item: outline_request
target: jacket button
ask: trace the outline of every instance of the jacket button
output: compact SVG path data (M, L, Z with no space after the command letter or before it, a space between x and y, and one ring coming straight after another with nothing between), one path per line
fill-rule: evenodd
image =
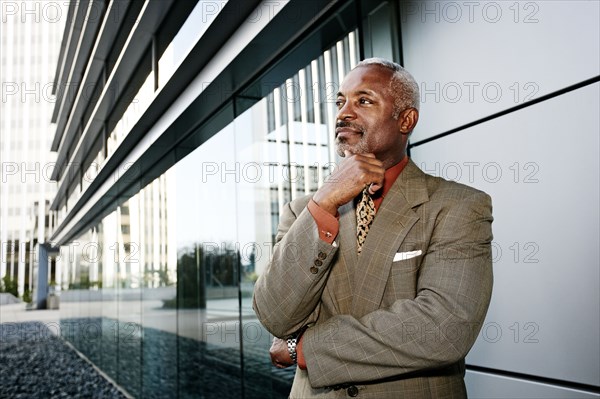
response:
M318 258L322 260L326 259L327 255L325 252L319 252L318 257Z
M314 266L313 265L310 269L310 272L313 274L317 274L318 272L318 268Z
M348 396L352 397L356 397L358 395L359 391L357 387L353 385L347 388L347 392Z
M317 259L314 262L315 265L318 266L322 266L322 264L323 264L321 260Z

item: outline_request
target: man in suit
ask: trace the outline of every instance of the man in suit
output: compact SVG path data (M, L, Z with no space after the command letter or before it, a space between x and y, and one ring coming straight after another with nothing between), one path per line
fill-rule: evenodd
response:
M464 358L476 339L488 307L492 289L491 224L491 200L487 194L469 187L425 174L406 155L408 138L418 120L419 92L413 77L399 65L383 59L369 59L358 64L343 80L336 103L338 108L335 135L338 152L344 159L327 181L314 195L291 201L282 211L272 259L265 272L257 281L254 293L254 308L261 323L276 337L271 348L271 359L278 368L298 364L290 398L332 397L397 398L466 398Z

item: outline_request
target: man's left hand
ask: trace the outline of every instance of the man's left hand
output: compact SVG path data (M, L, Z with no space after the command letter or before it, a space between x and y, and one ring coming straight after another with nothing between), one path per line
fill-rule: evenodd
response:
M294 365L289 353L287 344L287 340L281 339L274 336L272 344L270 348L270 354L271 360L273 365L279 368L285 368Z

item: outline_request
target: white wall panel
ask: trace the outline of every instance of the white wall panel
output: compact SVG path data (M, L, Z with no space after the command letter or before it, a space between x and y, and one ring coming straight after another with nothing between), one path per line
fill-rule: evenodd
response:
M480 188L492 196L494 208L494 267L495 281L492 301L482 333L467 360L469 364L600 386L600 319L599 180L600 84L596 83L525 109L414 148L411 156L424 170Z
M600 69L600 1L559 1L502 1L492 2L418 1L400 2L404 62L407 69L413 73L422 90L422 122L416 131L420 140L565 87L599 75Z
M507 399L511 398L526 399L576 399L599 398L600 394L595 394L579 390L560 387L542 383L532 382L525 380L472 371L467 371L465 378L469 398L476 399Z

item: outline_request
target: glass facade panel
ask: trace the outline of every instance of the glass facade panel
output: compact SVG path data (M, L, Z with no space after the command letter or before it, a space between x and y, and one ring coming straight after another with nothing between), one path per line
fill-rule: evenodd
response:
M115 262L115 250L117 243L117 213L114 212L105 218L100 224L99 228L102 245L102 256L103 268L101 301L102 349L102 370L108 374L113 380L117 381L118 359L118 311L117 290L118 284L117 280L118 276L116 272L117 268L117 262Z
M171 219L175 217L176 195L173 182L173 171L168 171L140 192L140 206L137 211L138 215L139 253L140 266L143 271L141 276L142 298L142 325L140 329L143 335L142 348L142 398L161 398L174 395L177 390L177 300L177 264L175 242L176 236Z
M241 349L243 354L244 370L243 378L246 398L261 398L282 397L289 388L289 377L292 370L276 370L271 365L268 350L272 338L257 320L252 309L252 289L257 277L257 271L264 269L270 256L275 228L271 224L276 220L279 209L280 197L285 200L289 195L289 180L284 179L282 173L286 173L284 166L288 164L286 144L281 141L286 134L278 122L277 127L279 131L268 132L268 120L266 112L269 108L268 104L275 96L268 96L235 120L235 143L236 161L240 166L242 178L237 186L238 194L236 199L238 235L238 245L240 249L240 288L241 296L240 325Z
M117 279L117 309L118 315L115 328L117 339L118 362L117 369L117 383L123 386L134 396L139 397L141 393L141 341L142 337L141 330L141 277L139 257L140 236L139 231L139 213L141 192L118 207L116 212L117 222L117 241L113 244Z
M239 348L239 311L238 288L239 274L236 226L236 182L239 170L236 166L235 161L233 128L229 126L208 141L175 166L177 215L176 220L178 259L177 321L178 335L179 397L196 397L200 393L206 397L221 397L225 386L232 397L242 397L241 378L241 360Z

